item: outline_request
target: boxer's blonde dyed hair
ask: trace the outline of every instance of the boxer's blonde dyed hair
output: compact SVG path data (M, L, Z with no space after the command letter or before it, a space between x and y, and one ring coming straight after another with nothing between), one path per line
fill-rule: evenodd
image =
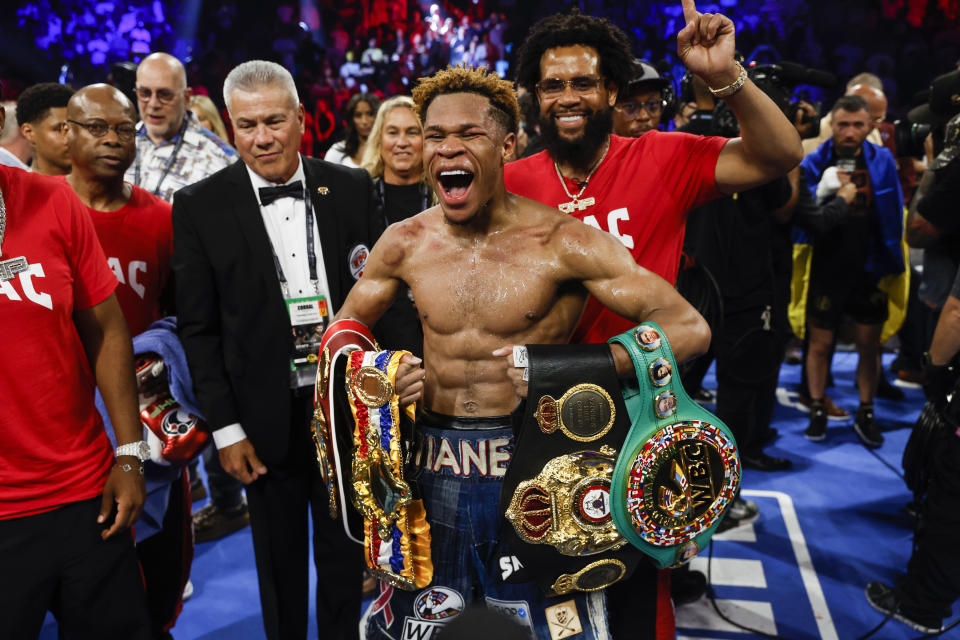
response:
M430 104L437 96L456 93L474 93L488 98L491 105L491 115L499 124L503 125L507 133L516 133L520 116L520 110L513 84L489 72L486 67L473 68L465 66L451 66L429 77L421 79L412 94L418 116L421 122L425 122L425 115Z

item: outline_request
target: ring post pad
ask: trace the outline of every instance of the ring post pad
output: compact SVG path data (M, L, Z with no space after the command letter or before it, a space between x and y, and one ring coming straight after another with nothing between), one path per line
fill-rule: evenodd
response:
M410 403L401 414L396 387L396 377L401 358L410 353L406 351L357 351L350 352L345 377L348 398L354 419L351 500L363 518L364 556L367 566L374 575L394 586L407 590L424 588L432 581L433 569L430 544L431 537L422 500L413 481L405 478L404 465L406 455L401 428L402 414L412 422L415 416L415 405Z
M575 591L596 591L630 575L643 557L617 530L612 519L610 490L617 454L630 426L609 346L605 344L584 345L528 345L528 395L521 425L516 435L514 455L504 477L499 506L505 517L500 534L524 568L513 573L506 582L536 581L547 595L562 595Z
M612 513L617 528L631 544L645 553L658 568L680 565L688 561L707 545L737 493L741 478L739 454L733 434L723 422L689 398L682 386L673 353L662 329L653 322L646 322L635 329L612 338L609 342L621 344L632 357L638 381L622 380L623 395L630 418L631 426L614 469L611 491Z

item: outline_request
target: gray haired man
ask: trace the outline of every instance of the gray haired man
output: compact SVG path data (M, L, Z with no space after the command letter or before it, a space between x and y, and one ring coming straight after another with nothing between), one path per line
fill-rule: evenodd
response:
M355 638L358 633L362 571L361 548L348 540L339 521L332 521L327 513L329 499L317 468L309 431L313 381L300 373L303 344L295 335L320 335L360 274L349 257L367 254L378 231L372 184L368 173L301 156L298 151L304 130L304 111L289 72L275 63L249 60L232 70L224 82L224 98L235 128L235 142L242 161L176 193L173 209L175 275L179 330L201 410L206 416L224 469L246 485L265 628L269 640L306 637L308 606L308 514L312 515L314 560L317 570L317 624L325 638ZM308 319L301 310L310 305L314 310Z

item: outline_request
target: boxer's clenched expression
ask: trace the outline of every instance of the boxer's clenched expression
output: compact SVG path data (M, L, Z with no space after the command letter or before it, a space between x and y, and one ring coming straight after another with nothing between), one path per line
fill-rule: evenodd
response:
M516 142L516 134L507 131L491 114L492 105L487 97L473 93L452 93L438 96L429 105L425 114L423 155L428 180L437 195L446 219L453 224L468 224L490 199L503 179L503 167Z

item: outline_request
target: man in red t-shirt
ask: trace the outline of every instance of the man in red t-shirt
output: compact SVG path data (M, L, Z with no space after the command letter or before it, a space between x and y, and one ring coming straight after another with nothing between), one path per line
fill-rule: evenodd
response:
M61 180L0 166L0 334L4 343L0 354L0 564L7 579L0 582L0 638L36 638L48 610L54 611L65 637L150 638L142 581L128 528L140 514L145 496L142 462L146 457L138 416L130 337L115 295L116 279L110 271L92 225L79 200ZM116 460L94 404L95 385L100 389L117 435ZM6 119L0 107L0 127Z
M109 265L119 282L117 297L132 334L140 334L161 317L161 291L169 279L172 250L172 228L171 205L141 188L124 182L124 174L135 158L136 110L131 101L119 90L106 84L96 84L80 89L70 100L67 107L67 132L73 169L66 179L85 206L98 235ZM175 623L193 555L192 539L184 534L192 505L182 499L185 481L181 469L147 463L148 500L163 516L160 529L145 526L138 537L137 551L144 577L154 637L159 637Z
M690 71L704 80L715 96L725 100L741 124L742 137L734 140L652 131L637 139L612 136L612 111L619 91L635 76L628 36L607 20L573 13L550 16L535 25L518 52L517 83L539 98L543 152L505 166L506 190L551 205L617 237L631 252L636 262L673 283L677 279L687 211L719 196L749 189L786 173L803 158L798 133L776 105L748 79L742 66L734 58L734 24L723 15L697 13L694 0L681 0L686 25L677 35L678 55ZM628 581L607 589L613 637L674 637L674 624L666 574L640 570ZM632 328L635 323L613 313L591 298L570 341L596 344Z
M620 87L625 86L635 73L627 35L607 20L576 14L560 14L546 18L534 26L519 52L517 75L519 84L539 97L540 125L546 150L506 166L505 181L508 190L558 208L618 237L640 264L674 283L678 270L687 211L717 197L755 187L787 172L803 158L798 133L774 103L748 79L734 58L734 23L720 14L698 14L693 0L682 1L687 26L678 33L678 55L692 72L703 78L716 95L725 99L743 125L741 138L731 140L672 133L651 132L641 138L629 139L611 135L612 111ZM590 302L574 336L574 341L601 342L632 327L632 323Z
M120 91L108 85L92 85L77 92L70 100L67 110L67 131L73 171L66 179L87 208L110 266L118 280L117 297L132 336L140 334L162 316L160 299L163 288L169 278L172 249L172 228L171 205L141 188L124 182L124 173L135 157L136 113L134 106Z

